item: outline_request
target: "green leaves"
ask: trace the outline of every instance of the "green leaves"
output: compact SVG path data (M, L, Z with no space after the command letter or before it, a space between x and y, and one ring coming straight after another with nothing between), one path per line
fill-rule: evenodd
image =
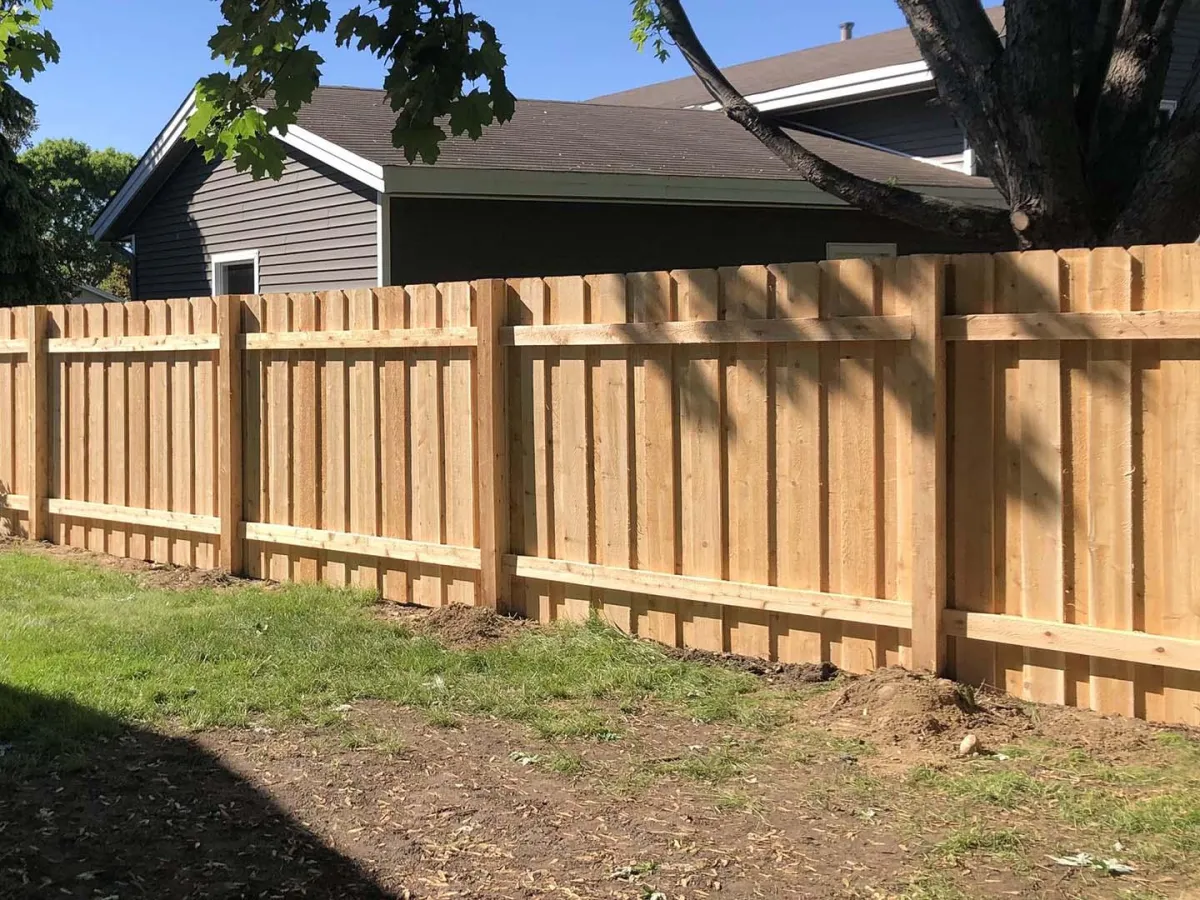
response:
M461 8L461 0L380 0L366 11L358 5L341 16L335 27L336 44L371 53L387 65L382 85L397 119L392 140L409 161L435 162L449 134L478 138L488 124L510 120L516 103L505 82L506 58L493 26ZM326 0L222 0L221 7L225 20L208 43L215 59L223 60L229 68L201 79L197 89L197 109L184 133L210 157L233 158L239 170L250 172L256 177L281 175L285 158L283 149L269 132L286 132L321 81L322 57L303 42L311 35L325 31L332 19Z
M50 139L41 142L20 157L20 161L29 175L29 182L36 195L46 203L51 216L41 239L53 250L63 282L74 287L84 284L99 285L111 276L119 258L111 247L98 246L89 234L90 226L136 165L137 157L111 149L93 150L81 141L66 139Z
M659 9L655 0L631 0L633 25L630 37L638 51L642 52L648 43L652 44L656 58L661 62L669 57L667 46L668 40L665 36L665 26Z
M0 3L0 82L15 75L28 82L49 63L56 63L59 59L59 46L50 33L40 28L40 12L50 9L54 0L32 0L32 2Z

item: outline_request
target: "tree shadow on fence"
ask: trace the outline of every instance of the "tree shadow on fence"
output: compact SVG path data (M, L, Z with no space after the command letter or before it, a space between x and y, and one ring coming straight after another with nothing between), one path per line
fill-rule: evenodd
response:
M111 897L197 898L394 898L357 864L333 850L260 791L192 741L131 727L83 706L0 684L0 896L7 898L88 898Z

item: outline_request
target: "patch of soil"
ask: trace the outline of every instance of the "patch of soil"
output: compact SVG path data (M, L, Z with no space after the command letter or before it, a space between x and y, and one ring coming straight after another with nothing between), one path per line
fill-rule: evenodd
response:
M89 564L132 575L146 588L182 591L199 588L225 588L252 585L266 589L277 587L277 583L260 581L232 575L222 570L205 570L141 560L116 557L78 548L10 537L0 541L0 545L8 549Z
M430 609L380 601L375 610L381 617L400 621L417 633L431 637L447 646L459 649L479 649L493 643L510 639L522 630L534 626L529 622L499 615L491 610L460 605L452 605Z
M815 721L839 733L867 739L876 746L954 755L965 735L974 734L978 740L981 753L1034 737L1088 750L1095 758L1116 764L1144 758L1157 747L1153 736L1162 731L1175 729L1120 717L1104 717L1086 710L1026 703L994 690L969 690L956 682L889 667L863 676L845 676L845 686L813 701L807 706Z
M815 684L831 681L839 675L839 669L831 662L792 664L775 662L736 654L693 649L661 646L665 653L672 658L687 661L718 665L764 678L770 683L782 686Z

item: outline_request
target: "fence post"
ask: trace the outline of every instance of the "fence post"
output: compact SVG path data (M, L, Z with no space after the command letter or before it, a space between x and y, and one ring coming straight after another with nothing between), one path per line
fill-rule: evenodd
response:
M242 301L240 296L218 297L218 468L219 566L230 573L241 574L243 567L243 540L240 532L243 506L242 483L242 349L240 344Z
M912 450L913 482L912 662L915 669L943 675L946 667L946 639L944 619L947 592L946 575L947 464L946 447L946 357L942 331L945 296L945 258L938 256L918 256L910 259L910 295L913 326L912 353L915 375L911 401L913 443Z
M507 301L507 283L500 279L476 281L477 327L477 447L479 498L478 529L481 558L480 590L476 605L504 612L508 606L508 577L504 570L504 556L508 548L507 353L500 345L500 330L506 321Z
M39 541L48 538L48 517L46 509L50 466L48 431L50 416L48 397L48 356L47 347L49 312L46 306L30 306L28 310L28 400L29 420L28 535L30 540Z

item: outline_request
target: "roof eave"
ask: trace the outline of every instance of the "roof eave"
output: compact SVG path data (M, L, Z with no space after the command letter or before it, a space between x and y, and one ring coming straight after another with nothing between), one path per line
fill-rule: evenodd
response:
M508 199L572 200L657 203L699 203L826 208L845 207L849 205L799 178L660 175L629 173L435 167L419 166L385 166L384 179L386 193L392 196L445 196ZM900 180L899 185L924 194L986 206L1003 207L1003 200L995 189L989 186L908 184Z

